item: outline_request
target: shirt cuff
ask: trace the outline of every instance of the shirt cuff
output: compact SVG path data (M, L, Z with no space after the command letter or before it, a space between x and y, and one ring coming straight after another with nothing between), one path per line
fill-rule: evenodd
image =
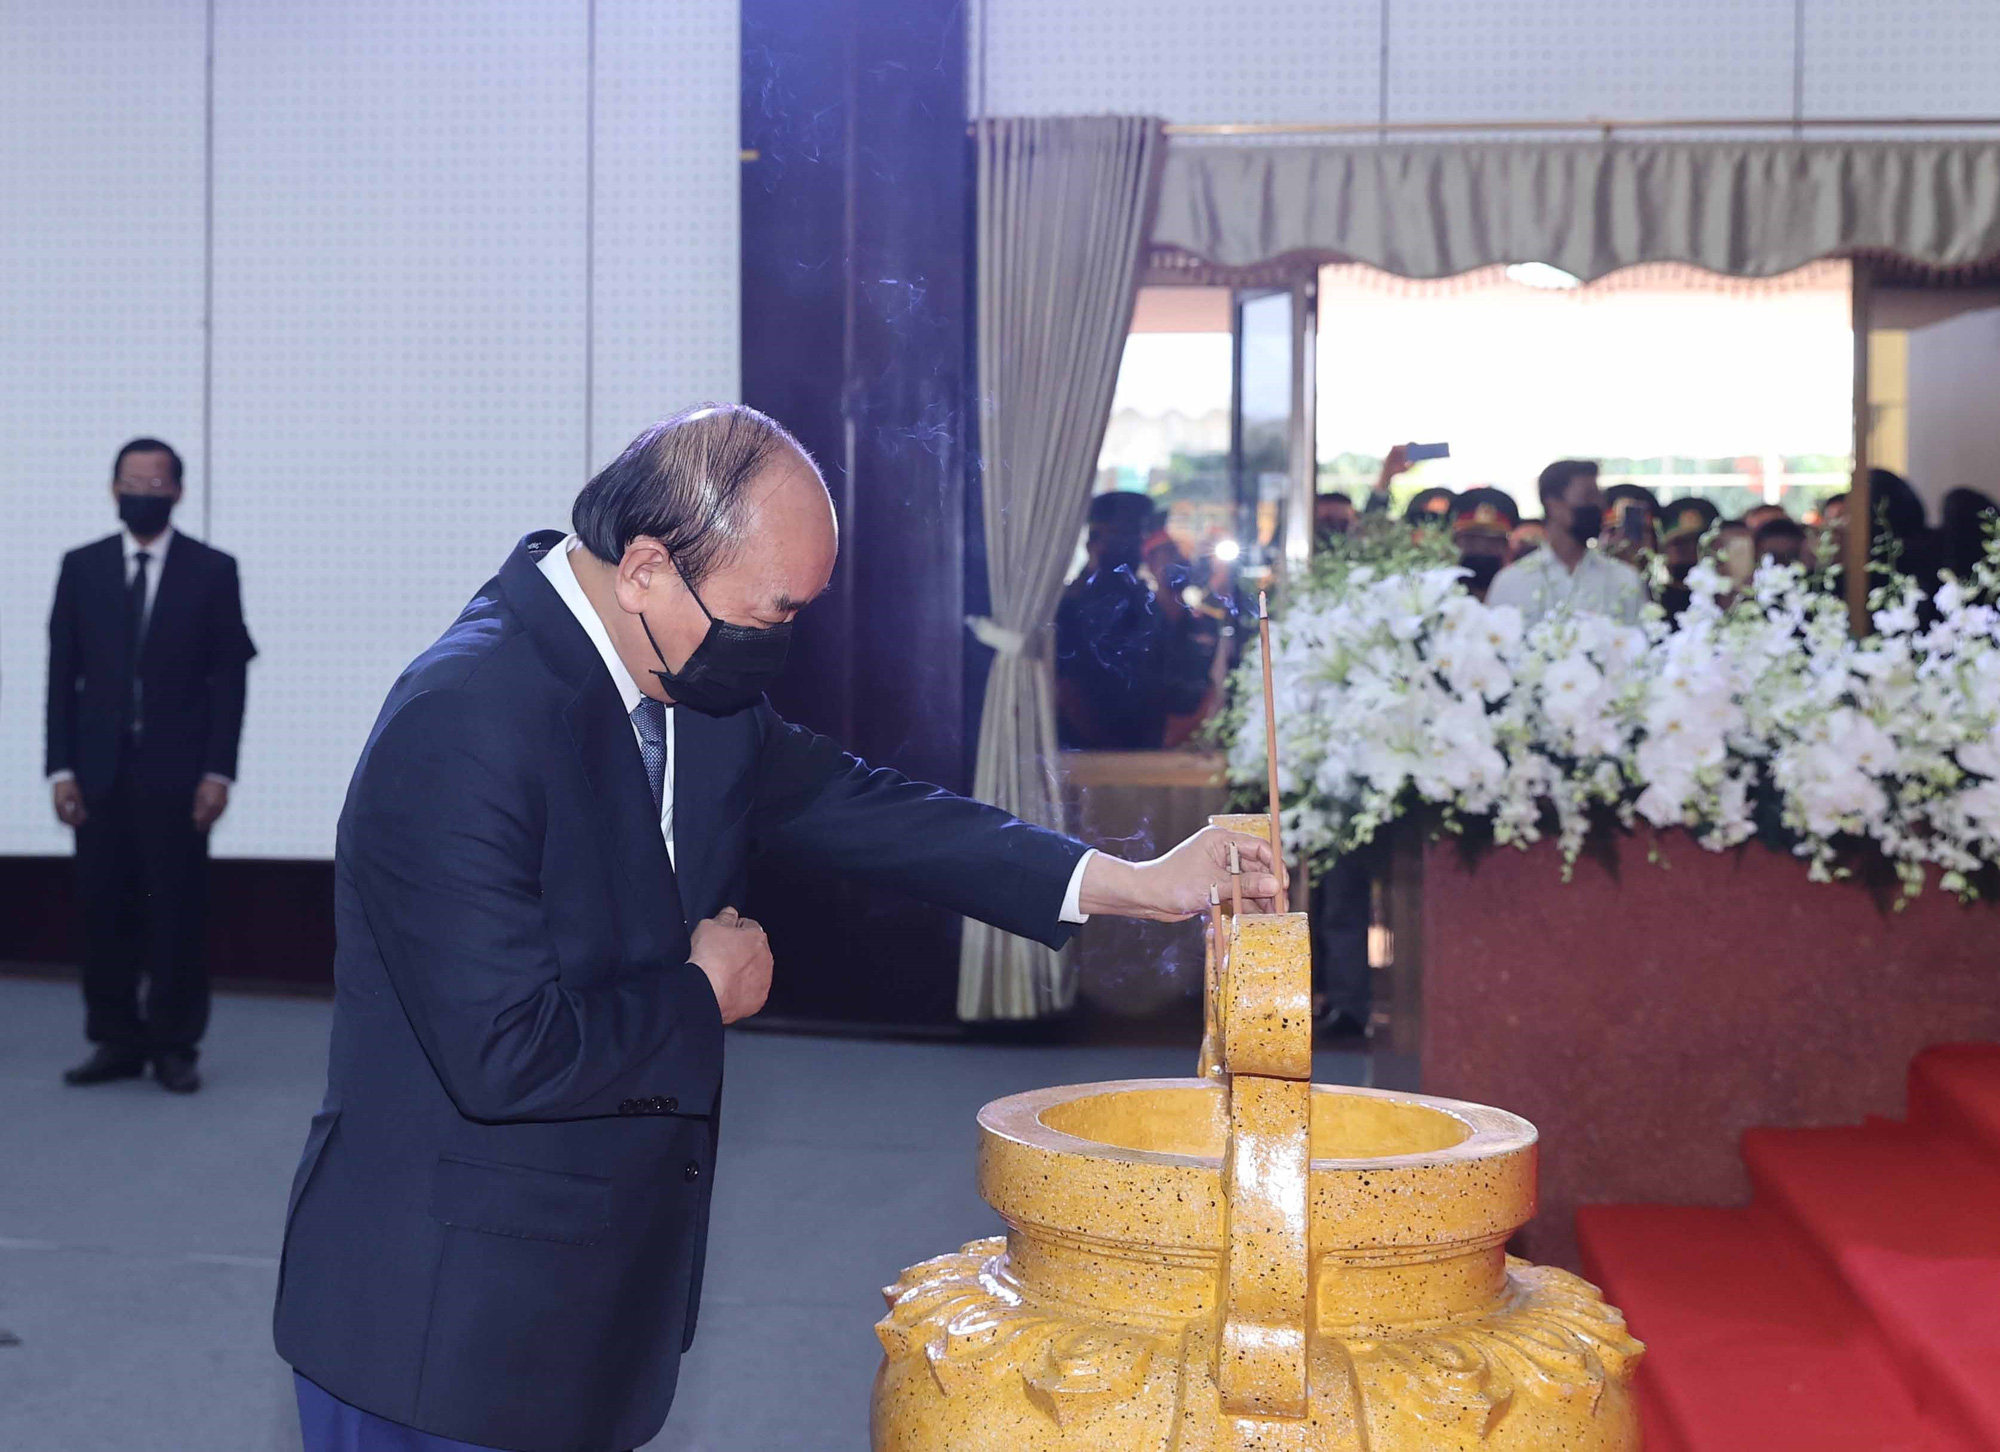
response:
M228 786L233 786L233 778L219 773L210 772L204 774L203 780L215 782Z
M1063 901L1058 921L1076 925L1085 924L1089 919L1089 915L1081 910L1080 903L1084 874L1091 860L1099 853L1094 849L1088 849L1078 860L1073 870Z
M64 769L49 774L47 778L47 784L51 786L62 782L75 780L74 770Z

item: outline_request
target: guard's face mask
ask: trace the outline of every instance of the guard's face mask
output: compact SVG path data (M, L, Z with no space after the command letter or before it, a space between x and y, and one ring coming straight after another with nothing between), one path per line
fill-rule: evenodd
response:
M671 700L710 715L728 715L755 703L781 671L786 658L792 626L789 621L762 628L740 626L715 618L690 584L687 591L709 621L707 633L678 672L666 668L653 671ZM642 613L641 624L663 667L668 664Z
M175 502L174 498L168 495L119 493L117 497L118 516L135 538L146 540L159 535L166 527Z
M1499 558L1488 555L1466 555L1461 560L1462 566L1471 572L1465 583L1466 588L1475 594L1483 597L1502 567L1502 562Z

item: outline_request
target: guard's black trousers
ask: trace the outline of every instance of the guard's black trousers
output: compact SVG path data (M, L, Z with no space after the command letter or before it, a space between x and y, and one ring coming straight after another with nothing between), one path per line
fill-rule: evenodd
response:
M208 1023L210 996L204 949L208 866L208 838L193 823L193 791L137 787L123 771L109 792L86 801L87 819L76 831L77 882L85 949L82 978L89 1041L140 1055L194 1051Z

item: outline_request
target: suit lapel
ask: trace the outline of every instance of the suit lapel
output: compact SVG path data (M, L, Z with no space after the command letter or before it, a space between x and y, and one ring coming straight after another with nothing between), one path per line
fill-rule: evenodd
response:
M716 798L723 785L711 741L717 721L687 707L675 707L669 714L675 736L674 775L674 833L682 880L683 912L698 912L707 899L706 858L714 839Z
M195 583L192 576L196 563L190 541L177 533L166 551L166 557L154 566L160 573L139 654L142 663L155 657L157 640L161 639L163 625L169 630L176 628L194 594ZM124 563L120 547L120 564Z
M686 934L680 891L660 830L636 737L620 696L586 632L539 569L539 558L563 538L556 532L542 532L526 537L503 565L499 578L500 592L520 619L553 671L578 692L564 712L565 723L576 746L615 859L629 891L620 895L638 904L644 920L663 944Z
M87 611L95 629L95 621L107 621L118 634L113 638L122 640L126 625L128 593L123 566L122 537L114 535L93 546L85 565L81 582Z
M674 828L685 913L692 915L715 910L715 894L726 886L715 874L732 870L734 842L728 840L749 800L746 747L751 735L746 731L747 712L725 717L709 716L684 706L670 712L675 731Z
M635 896L649 920L662 930L675 923L686 929L679 885L652 806L652 794L631 724L622 708L622 699L599 662L598 681L586 684L565 714L617 859Z

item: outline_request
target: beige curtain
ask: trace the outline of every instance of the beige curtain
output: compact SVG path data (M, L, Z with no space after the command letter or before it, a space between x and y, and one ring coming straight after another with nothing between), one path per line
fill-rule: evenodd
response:
M1887 253L1946 268L2000 256L2000 140L1646 142L1618 139L1606 142L1468 142L1460 144L1175 145L1167 161L1153 243L1233 268L1295 254L1345 258L1411 278L1442 278L1497 264L1539 261L1589 281L1633 264L1671 260L1734 276L1770 277L1817 259L1858 252Z
M1138 267L1153 219L1163 147L1160 123L1143 117L988 119L977 124L977 308L979 414L985 536L991 616L968 619L977 637L996 652L983 701L973 794L1033 822L1061 828L1050 646L1054 612L1087 505L1133 305ZM962 939L958 1012L964 1019L1027 1018L1068 1007L1076 989L1060 953L970 921Z

